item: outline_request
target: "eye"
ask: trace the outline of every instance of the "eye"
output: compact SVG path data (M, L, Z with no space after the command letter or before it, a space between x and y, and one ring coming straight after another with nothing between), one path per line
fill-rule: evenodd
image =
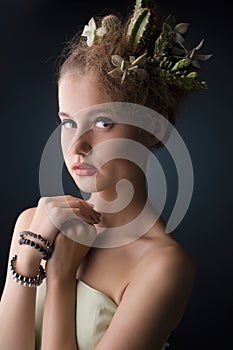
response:
M77 126L76 122L71 119L64 119L61 123L61 125L65 127L66 129L70 129L77 128Z
M110 126L113 126L115 124L114 121L107 117L100 117L96 118L93 122L93 124L98 128L102 128L102 129L106 128Z

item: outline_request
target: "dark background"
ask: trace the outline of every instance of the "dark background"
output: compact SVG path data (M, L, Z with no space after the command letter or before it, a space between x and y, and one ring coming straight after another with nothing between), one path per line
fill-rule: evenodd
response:
M232 348L231 329L232 297L233 293L232 272L233 261L232 256L233 237L232 222L232 168L231 164L232 156L232 36L231 25L232 5L223 2L215 4L211 1L198 0L191 2L164 0L159 3L161 13L166 16L171 13L180 21L190 22L189 39L191 44L196 45L202 38L206 38L202 53L214 53L213 59L203 64L202 77L209 83L209 90L189 96L178 113L176 126L183 138L190 153L194 170L194 190L192 200L184 219L173 232L174 236L192 256L197 268L197 277L191 298L182 321L170 338L170 350L223 349ZM134 6L134 1L112 0L86 1L82 2L67 0L0 0L0 93L1 157L0 248L0 259L1 293L4 283L9 244L16 219L22 210L37 204L40 194L38 172L42 152L49 137L56 126L57 112L56 84L54 82L54 65L57 57L66 42L94 15L107 13L113 10L123 13ZM171 163L165 151L161 151L158 155L165 169L170 194L163 215L168 217L175 200L176 182L170 173ZM72 192L72 186L64 173L67 191Z

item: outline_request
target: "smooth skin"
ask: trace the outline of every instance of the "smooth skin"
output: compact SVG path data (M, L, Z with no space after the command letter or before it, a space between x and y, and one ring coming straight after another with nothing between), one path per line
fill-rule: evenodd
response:
M47 278L43 325L42 350L78 350L75 326L75 307L77 279L81 279L87 284L109 296L119 306L105 334L94 350L160 350L169 333L177 327L181 320L190 297L195 279L196 269L191 257L171 235L165 233L165 224L161 217L143 236L128 244L113 248L99 248L82 245L64 236L58 229L59 224L69 219L70 207L82 221L93 227L93 241L95 237L95 227L116 227L128 222L138 215L145 204L146 196L145 178L140 169L135 165L125 160L114 159L99 170L97 178L97 192L93 192L88 202L71 196L40 198L37 207L27 209L20 214L15 225L9 257L18 254L17 271L22 274L32 276L37 273L41 258L41 254L30 247L18 245L18 231L29 230L42 235L55 245L54 251L46 266ZM0 348L6 350L33 350L35 346L34 340L35 324L35 306L36 290L17 285L8 274L0 306ZM79 161L85 161L88 156L94 162L102 156L93 151L94 146L103 141L118 137L129 138L141 142L149 148L153 145L154 140L150 135L140 134L134 127L120 124L105 127L98 123L93 129L84 134L64 153L66 165L74 180L81 189L90 188L93 184L91 177L78 177L72 169L72 163ZM77 112L97 104L111 101L110 97L102 93L98 84L91 77L69 74L62 77L59 83L59 114L62 122L73 117ZM116 198L115 184L122 178L128 178L134 186L134 195L130 204L118 213L98 213L98 195L108 201ZM71 132L74 124L67 122L64 133ZM95 198L95 208L88 204ZM56 221L58 227L53 225Z

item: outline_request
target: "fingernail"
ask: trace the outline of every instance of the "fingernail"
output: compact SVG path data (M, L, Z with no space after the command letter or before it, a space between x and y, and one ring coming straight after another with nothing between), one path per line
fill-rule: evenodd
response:
M98 223L102 220L98 219L93 220L94 223Z

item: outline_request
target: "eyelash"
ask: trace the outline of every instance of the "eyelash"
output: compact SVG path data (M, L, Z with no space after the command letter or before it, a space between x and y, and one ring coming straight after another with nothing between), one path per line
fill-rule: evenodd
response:
M107 125L107 127L109 126L113 127L112 126L117 123L114 123L110 118L104 117L97 117L93 122L92 120L92 125L96 124L96 123L101 121L102 122L104 123L103 124ZM77 126L76 122L75 122L71 119L65 119L61 122L57 122L57 124L59 124L63 126L64 126L68 123L72 123L73 125L75 124L77 128ZM105 121L105 123L102 121L106 120ZM104 129L106 128L101 128ZM106 121L107 119L107 123Z
M71 123L76 124L73 120L69 119L65 119L61 122L61 126L65 126L68 122Z

